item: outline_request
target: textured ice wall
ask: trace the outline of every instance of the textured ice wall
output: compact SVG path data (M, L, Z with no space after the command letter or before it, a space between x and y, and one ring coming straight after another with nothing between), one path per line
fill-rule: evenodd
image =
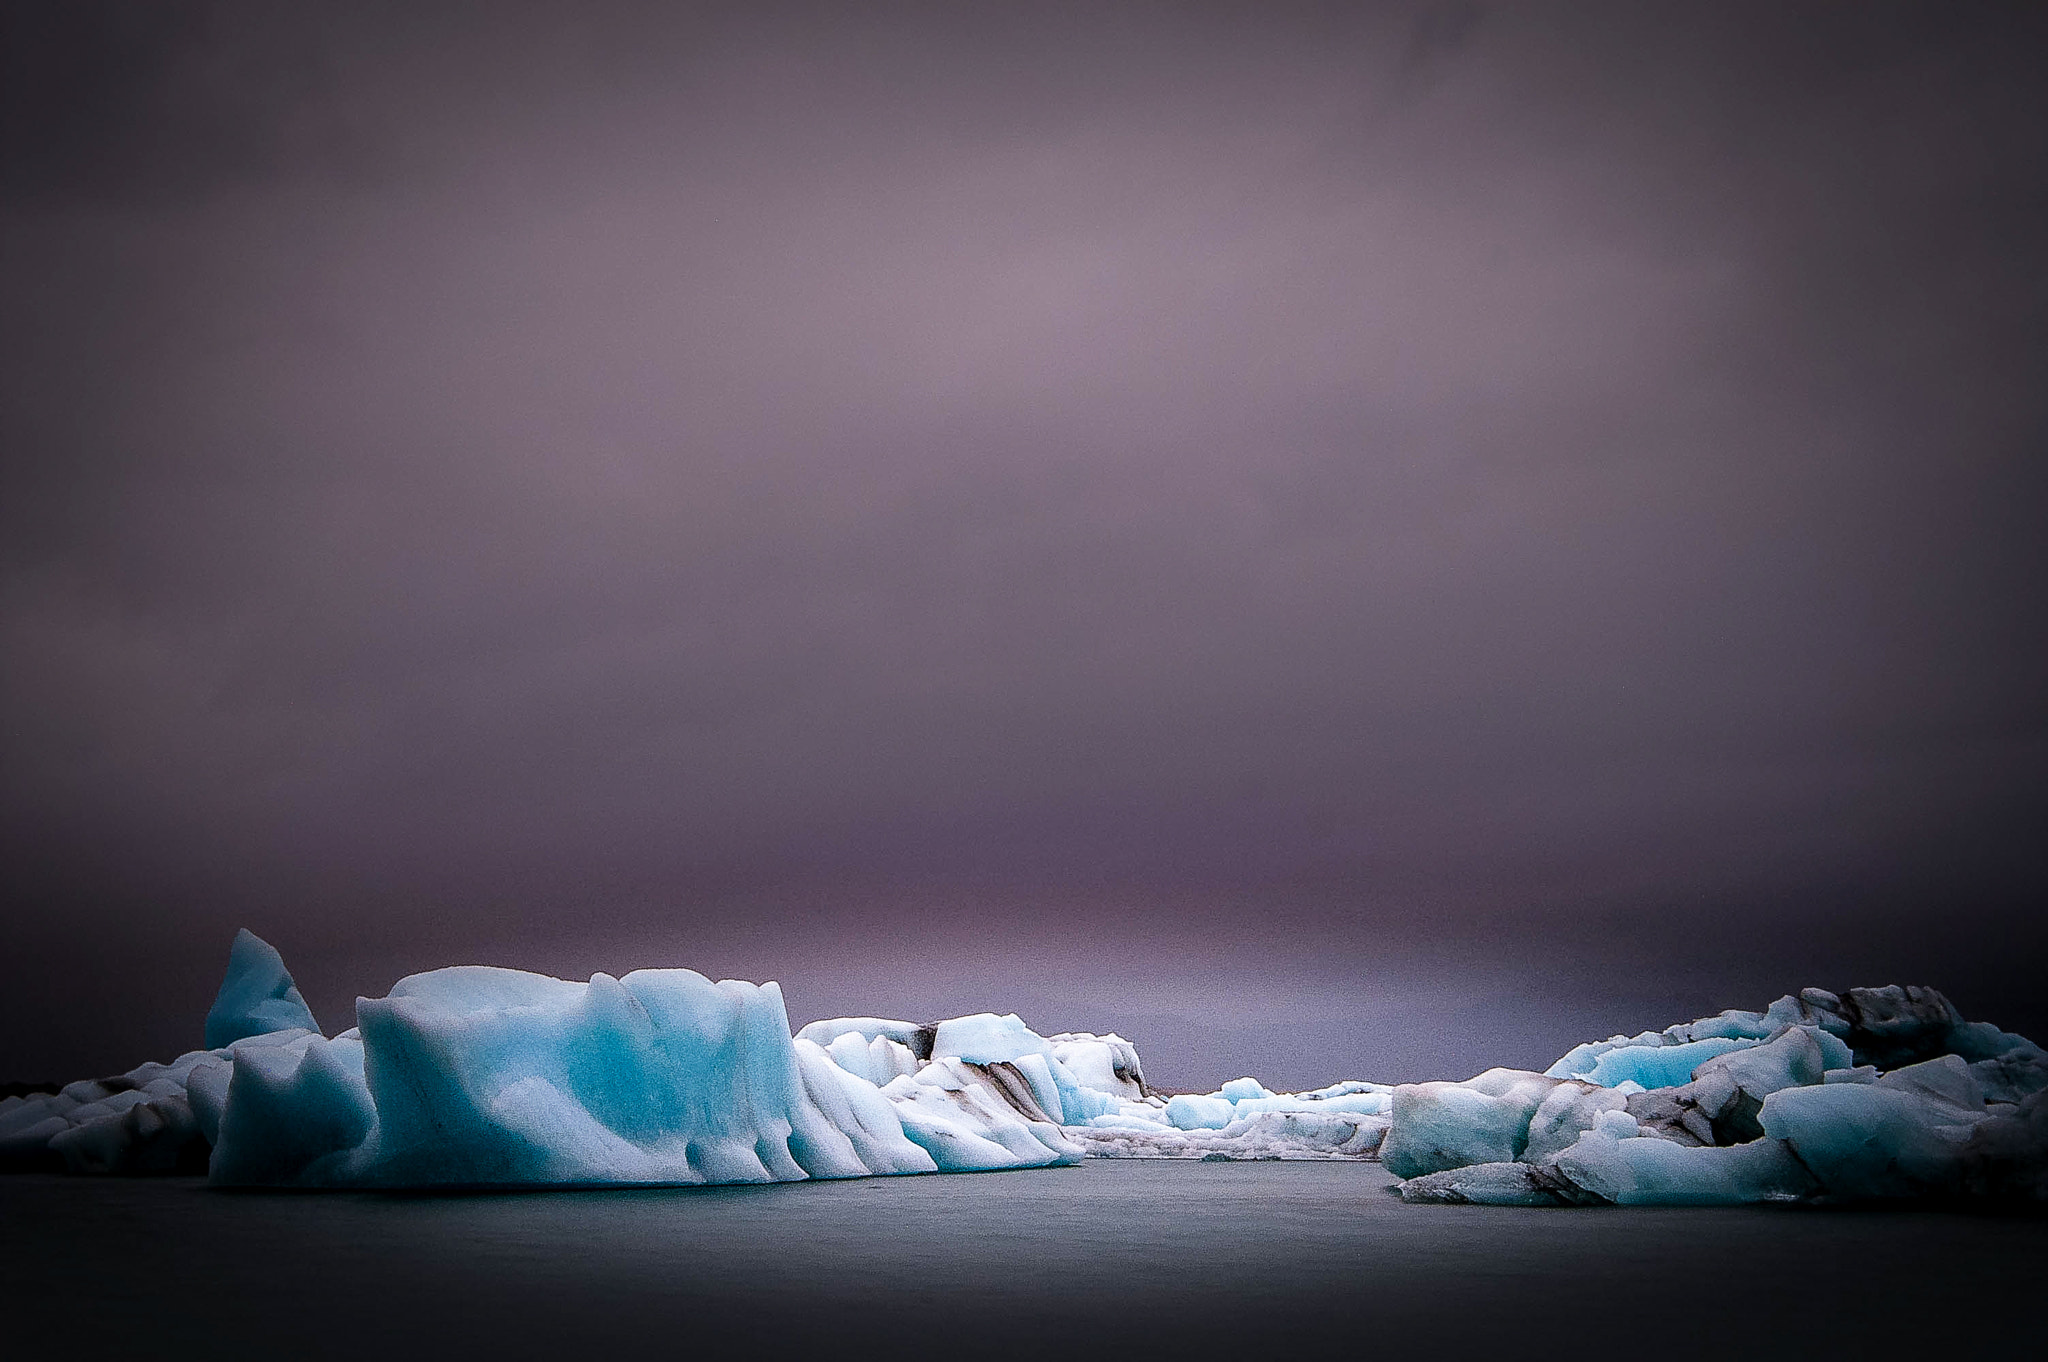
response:
M779 987L710 979L689 970L649 970L575 983L503 968L456 967L408 977L385 998L358 1000L358 1029L297 1051L248 1046L235 1057L211 1168L213 1182L228 1185L346 1186L720 1184L1041 1166L1079 1159L1053 1123L991 1098L982 1083L943 1085L920 1075L902 1075L885 1089L842 1067L819 1045L792 1039Z
M357 1026L330 1039L311 1029L312 1018L275 949L243 931L205 1027L213 1048L48 1094L0 1101L0 1168L148 1174L206 1169L218 1185L311 1187L738 1183L1043 1166L1078 1161L1083 1150L1062 1137L1058 1121L1115 1100L1077 1084L1049 1043L1011 1016L958 1019L956 1035L1000 1038L1013 1058L974 1062L930 1054L933 1027L858 1019L817 1028L831 1047L792 1037L778 986L710 980L689 970L651 970L575 983L507 969L460 966L405 978L383 999L358 999ZM1086 1054L1113 1071L1114 1056Z

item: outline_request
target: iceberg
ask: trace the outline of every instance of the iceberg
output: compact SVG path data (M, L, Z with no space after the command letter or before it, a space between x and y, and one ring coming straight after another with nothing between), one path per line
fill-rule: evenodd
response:
M1389 1085L1349 1080L1304 1093L1274 1093L1254 1078L1234 1079L1209 1094L1148 1095L1139 1101L1122 1100L1111 1110L1065 1132L1093 1157L1232 1160L1362 1160L1375 1158L1388 1125Z
M216 1185L312 1188L746 1183L1073 1164L1084 1152L1061 1133L1063 1119L1087 1120L1142 1087L1135 1050L1119 1038L1070 1033L1050 1042L1013 1017L986 1015L927 1026L860 1017L816 1024L793 1036L778 985L709 980L690 970L644 970L577 983L509 969L464 965L406 977L381 999L358 999L355 1026L331 1038L321 1034L276 950L244 930L204 1027L208 1048L108 1078L0 1101L0 1168L102 1173L206 1172ZM932 1055L942 1029L975 1057Z
M357 999L354 1027L324 1036L276 950L244 930L203 1028L205 1048L113 1076L0 1099L0 1169L138 1175L204 1171L216 1186L307 1188L504 1187L721 1184L1052 1167L1101 1158L1383 1161L1406 1202L1508 1206L1683 1205L1931 1199L2048 1201L2048 1053L2024 1037L1963 1018L1939 991L1919 986L1799 991L1770 1004L1577 1046L1542 1073L1498 1067L1461 1081L1390 1084L1351 1079L1289 1094L1244 1075L1206 1093L1154 1091L1133 1043L1113 1033L1037 1033L1015 1013L982 1012L928 1023L860 1016L815 1021L792 1033L780 987L657 968L575 982L490 966L456 966L402 978L385 997Z
M245 1038L286 1031L319 1032L318 1025L276 949L246 928L239 930L232 944L228 971L205 1020L204 1039L208 1050L218 1050Z
M1484 1096L1504 1083L1500 1077L1397 1087L1382 1155L1407 1201L1509 1205L1611 1204L1720 1205L1775 1201L1841 1202L1972 1197L2048 1200L2048 1055L2023 1037L1962 1018L1945 996L1928 987L1891 985L1836 993L1812 987L1782 998L1762 1012L1736 1012L1575 1047L1545 1073L1557 1086L1541 1099L1518 1138L1512 1105Z
M1228 1161L1361 1161L1374 1159L1388 1126L1388 1118L1341 1110L1320 1111L1304 1105L1301 1109L1265 1111L1235 1118L1219 1128L1180 1129L1129 1110L1096 1118L1085 1127L1068 1128L1064 1133L1091 1157Z
M1517 1160L1523 1154L1534 1114L1563 1080L1523 1071L1495 1068L1462 1083L1436 1082L1400 1085L1393 1090L1390 1108L1391 1124L1381 1148L1381 1160L1395 1176L1406 1178L1474 1164Z
M792 1036L779 986L709 979L688 969L644 970L577 983L511 970L467 965L410 976L382 999L358 999L356 1031L298 1048L252 1046L235 1060L209 1176L223 1186L376 1187L753 1183L1067 1164L1081 1157L1021 1081L1005 1084L1018 1065L934 1061L913 1072L876 1074L909 1048L885 1034L840 1027L826 1046Z

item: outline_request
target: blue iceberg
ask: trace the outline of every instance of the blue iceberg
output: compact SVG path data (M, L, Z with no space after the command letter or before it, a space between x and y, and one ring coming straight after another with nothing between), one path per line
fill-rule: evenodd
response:
M1802 991L1769 1005L1577 1046L1543 1073L1494 1068L1465 1081L1389 1084L1353 1079L1288 1094L1242 1076L1209 1093L1159 1094L1147 1084L1136 1047L1117 1034L1037 1033L1014 1013L985 1012L928 1023L862 1016L815 1021L792 1034L780 988L663 968L573 982L507 969L465 965L408 976L382 998L357 1000L355 1027L323 1036L276 950L244 930L204 1026L205 1048L114 1076L0 1100L0 1167L117 1175L205 1171L218 1186L300 1188L727 1184L1050 1167L1085 1158L1381 1160L1406 1201L1503 1205L1710 1205L1915 1199L2048 1201L2048 1053L2023 1037L1962 1018L1940 992L1918 986Z

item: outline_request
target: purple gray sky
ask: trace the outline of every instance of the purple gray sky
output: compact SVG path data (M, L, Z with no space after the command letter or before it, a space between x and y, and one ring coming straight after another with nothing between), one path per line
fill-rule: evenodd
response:
M0 1078L76 1077L192 1046L236 925L275 942L330 1030L406 971L480 961L578 976L659 964L784 983L794 1017L1018 1010L1041 1029L1122 1029L1164 1083L1459 1075L1814 984L1933 982L1972 1015L2045 1032L2048 614L2048 9L2023 5L536 5L9 3L0 30Z

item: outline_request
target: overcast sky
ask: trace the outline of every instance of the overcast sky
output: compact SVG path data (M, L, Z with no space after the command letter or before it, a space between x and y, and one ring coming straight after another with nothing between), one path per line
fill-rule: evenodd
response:
M794 1017L1018 1010L1043 1030L1121 1028L1163 1083L1458 1075L1815 984L1933 982L1973 1016L2046 1031L2048 468L2048 9L2025 5L511 6L8 3L0 12L0 963L0 1078L76 1077L192 1046L236 925L277 943L330 1031L406 971L476 961L580 976L661 964L784 983Z

